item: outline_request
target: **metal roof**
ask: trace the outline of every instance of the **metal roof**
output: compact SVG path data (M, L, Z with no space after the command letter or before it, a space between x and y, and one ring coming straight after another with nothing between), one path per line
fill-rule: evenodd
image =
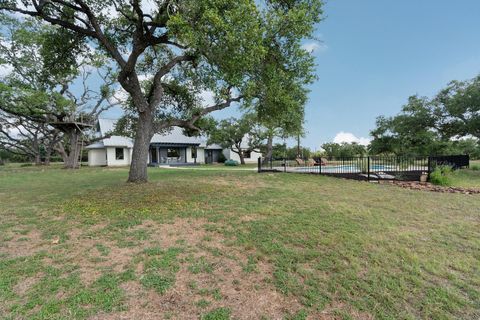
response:
M208 150L222 150L225 149L221 146L217 144L206 145L204 144L200 146L203 147Z
M106 146L122 146L130 148L133 148L133 140L127 137L119 136L112 136L109 138L103 139L103 144Z
M105 147L102 141L97 141L99 142L96 142L85 147L87 149L101 149L105 148Z
M102 136L106 135L109 132L113 131L115 128L116 124L118 120L110 119L98 119L99 130L101 135Z
M183 133L183 129L179 127L172 127L172 129L167 131L162 134L154 134L151 140L151 143L176 144L199 145L204 141L200 138L202 137L187 136Z
M133 148L133 142L131 138L120 136L112 136L109 138L107 138L87 146L86 148L89 149L97 149L107 147L122 147Z

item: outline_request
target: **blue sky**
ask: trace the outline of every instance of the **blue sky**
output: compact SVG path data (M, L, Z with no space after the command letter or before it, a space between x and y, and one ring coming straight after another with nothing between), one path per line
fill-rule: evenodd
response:
M378 115L392 115L397 113L410 95L415 94L431 96L453 79L461 80L471 78L480 73L480 43L478 35L480 28L480 1L476 0L405 0L401 1L387 0L330 0L325 7L326 18L318 27L317 36L323 40L320 49L315 51L319 79L311 88L310 100L306 109L306 125L307 135L301 143L313 149L318 149L323 142L332 141L339 132L347 132L359 137L368 137Z
M316 58L318 81L312 85L309 101L306 107L306 135L301 144L317 151L324 142L359 139L366 140L369 136L369 131L375 127L375 118L380 115L395 115L410 95L432 96L453 79L462 80L471 78L480 73L480 43L479 39L480 23L480 0L460 0L456 1L438 0L329 0L325 7L325 20L318 25L317 36L322 42L306 42L307 47L316 47L314 53ZM214 113L217 118L239 115L235 108ZM119 117L118 111L111 111L106 116ZM294 145L293 140L288 143Z

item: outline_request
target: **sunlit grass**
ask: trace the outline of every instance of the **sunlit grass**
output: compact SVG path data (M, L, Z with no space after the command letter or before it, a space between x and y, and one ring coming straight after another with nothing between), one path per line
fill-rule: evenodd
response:
M449 194L408 190L390 186L300 174L258 174L254 172L229 170L149 169L150 183L140 185L125 184L129 169L85 168L71 172L59 168L5 167L0 169L0 259L0 316L8 318L87 318L100 312L115 312L126 310L125 293L121 286L128 281L138 282L141 287L162 294L176 289L176 277L181 265L193 276L207 276L218 268L209 259L207 253L219 256L229 256L228 250L215 248L215 238L205 236L204 258L193 259L187 242L179 242L170 247L143 246L124 271L103 270L99 278L87 284L79 275L79 262L71 258L79 249L68 241L71 228L80 228L84 239L106 239L107 243L93 243L91 249L99 253L90 260L100 263L111 258L118 250L130 250L148 242L152 235L141 226L143 222L170 223L176 219L192 219L199 222L199 227L226 239L231 247L245 252L247 258L240 264L244 273L259 273L256 263L261 261L272 265L271 282L278 291L301 302L303 310L287 313L300 319L307 314L314 316L323 312L343 318L369 315L381 319L424 319L476 318L480 312L480 196ZM192 281L190 290L202 297L192 302L203 319L227 319L237 311L224 304L229 298L221 295L215 285L206 291ZM20 247L32 241L54 241L60 243L53 250L32 253L18 259L2 252L6 245ZM459 183L478 183L473 172L456 173ZM19 293L18 284L36 279L26 292Z

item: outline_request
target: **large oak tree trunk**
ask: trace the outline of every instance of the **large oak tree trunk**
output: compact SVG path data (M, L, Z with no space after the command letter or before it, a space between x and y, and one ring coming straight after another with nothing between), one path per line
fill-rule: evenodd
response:
M56 138L54 138L47 144L45 146L45 165L50 165L51 159L53 154L55 150L55 146L58 142L57 143Z
M65 162L64 164L64 168L69 169L75 169L79 168L79 163L78 161L80 150L79 140L80 136L76 129L73 129L68 133L70 149Z
M136 133L133 150L128 180L128 182L139 183L147 182L148 179L147 168L148 155L150 142L153 135L153 116L151 110L147 110L139 113L139 120L137 124Z
M36 165L38 166L42 164L41 159L41 157L39 153L36 153L34 159L35 166Z
M32 141L32 150L34 154L33 160L35 165L41 165L42 163L41 159L40 146L37 138L35 137Z

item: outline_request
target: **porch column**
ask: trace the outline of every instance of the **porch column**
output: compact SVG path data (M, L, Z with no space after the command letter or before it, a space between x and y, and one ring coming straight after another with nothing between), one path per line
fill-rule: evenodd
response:
M158 145L156 148L157 160L157 164L160 164L161 162L159 150L159 149Z

